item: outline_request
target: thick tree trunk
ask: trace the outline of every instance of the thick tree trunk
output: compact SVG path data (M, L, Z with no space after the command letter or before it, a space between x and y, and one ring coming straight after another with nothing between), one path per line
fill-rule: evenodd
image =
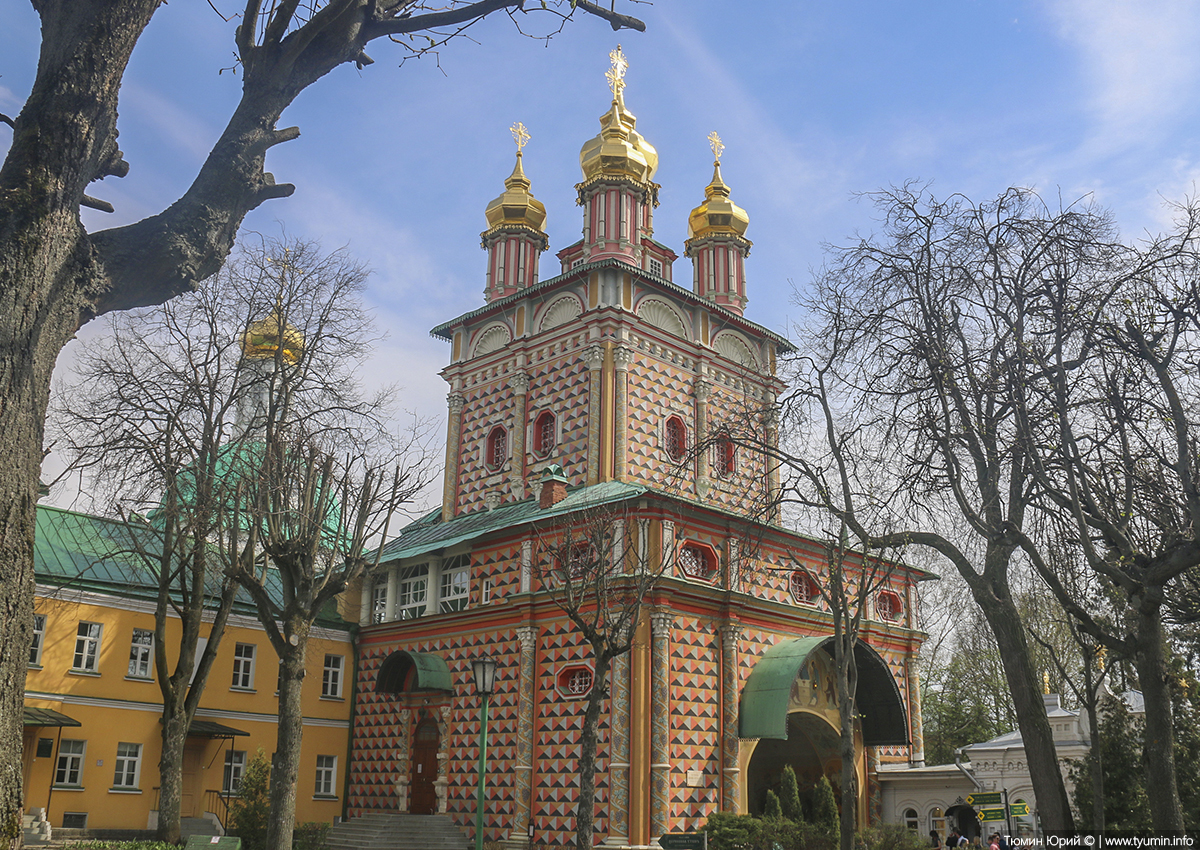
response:
M583 728L581 732L579 764L580 786L579 800L576 813L576 850L587 850L595 844L594 831L596 755L598 739L598 724L604 700L607 696L611 659L601 653L597 653L593 685L588 695Z
M174 844L180 841L182 786L182 768L183 754L187 736L188 720L181 712L174 712L170 716L165 712L162 727L162 750L159 762L160 783L157 839L161 841Z
M982 579L977 578L971 585L975 599L984 613L994 635L1013 702L1028 764L1041 822L1045 830L1068 831L1075 827L1052 735L1019 612L1006 592L993 593ZM965 691L960 698L969 699Z
M1095 691L1089 690L1090 697L1086 708L1091 729L1090 776L1092 791L1092 831L1103 832L1105 825L1103 775L1103 751L1097 706L1097 696ZM1087 687L1091 688L1090 680Z
M836 633L846 631L843 623L835 630L836 653L837 657L840 734L841 781L840 850L853 850L857 823L859 788L856 768L857 764L854 734L855 698L857 687L857 669L853 652L854 636ZM835 618L836 626L841 618Z
M1134 610L1134 630L1138 644L1134 660L1145 704L1143 763L1146 774L1146 788L1150 811L1156 831L1182 833L1184 829L1182 809L1177 787L1172 713L1165 654L1165 636L1162 626L1160 608L1146 604L1146 610Z
M295 639L280 656L279 708L276 751L273 759L270 789L270 815L267 839L267 850L291 850L295 823L295 811L303 729L301 695L304 676L309 625L297 617L287 632Z

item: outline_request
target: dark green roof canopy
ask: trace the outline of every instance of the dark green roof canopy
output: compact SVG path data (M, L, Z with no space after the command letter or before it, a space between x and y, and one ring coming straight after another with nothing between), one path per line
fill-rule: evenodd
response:
M396 693L420 691L436 691L453 692L453 684L451 675L445 660L440 656L429 653L413 653L401 650L392 653L384 660L377 675L375 686L375 693Z
M739 718L739 737L752 739L763 738L787 739L787 721L789 697L793 683L811 653L832 644L833 636L813 636L783 641L767 650L758 660L742 691ZM863 742L868 746L909 744L907 715L899 689L885 661L872 647L860 640L855 645L855 658L858 669L856 704L862 720Z
M189 737L218 738L230 738L240 736L249 736L250 733L209 720L194 719L190 725L187 733Z
M30 727L81 727L81 722L51 709L23 706L23 725Z

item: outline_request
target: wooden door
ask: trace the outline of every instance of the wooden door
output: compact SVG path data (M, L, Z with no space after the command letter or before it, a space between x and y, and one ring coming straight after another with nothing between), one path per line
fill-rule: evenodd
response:
M414 733L412 752L412 765L410 803L409 812L415 814L432 814L436 812L437 802L434 784L438 774L438 763L437 756L440 740L437 722L431 718L427 718L419 723Z
M181 817L203 817L203 812L198 810L202 808L203 788L202 789L203 763L207 741L194 742L189 740L185 746L183 754L182 765Z

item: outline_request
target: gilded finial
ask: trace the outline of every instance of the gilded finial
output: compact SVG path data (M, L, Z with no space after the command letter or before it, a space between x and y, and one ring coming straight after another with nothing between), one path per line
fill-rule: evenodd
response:
M517 146L517 151L520 155L524 146L531 137L525 126L522 122L517 122L509 129Z
M714 155L715 160L719 162L725 146L716 131L712 131L707 137Z
M1043 671L1043 690L1044 694L1048 695L1051 693L1050 688L1050 676L1048 671Z
M625 86L624 77L628 67L628 62L619 44L609 55L612 68L604 74L615 99L621 99L623 90Z
M1099 646L1096 651L1096 659L1099 672L1105 672L1106 654L1106 647L1102 646Z

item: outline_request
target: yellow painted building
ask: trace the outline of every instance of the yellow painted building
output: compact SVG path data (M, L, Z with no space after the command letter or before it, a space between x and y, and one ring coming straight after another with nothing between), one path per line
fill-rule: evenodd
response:
M95 829L148 829L156 827L162 702L153 663L154 579L131 559L114 556L111 541L128 528L121 523L42 505L39 510L35 565L37 580L35 628L27 675L23 774L26 812L44 808L50 826ZM276 742L278 660L248 601L237 604L223 637L185 748L183 815L225 823L227 799L234 794L244 766L261 750L269 757ZM303 697L304 732L296 822L331 821L343 814L345 769L350 725L354 655L349 625L334 614L313 630ZM178 640L181 624L174 616L168 623L168 642Z

